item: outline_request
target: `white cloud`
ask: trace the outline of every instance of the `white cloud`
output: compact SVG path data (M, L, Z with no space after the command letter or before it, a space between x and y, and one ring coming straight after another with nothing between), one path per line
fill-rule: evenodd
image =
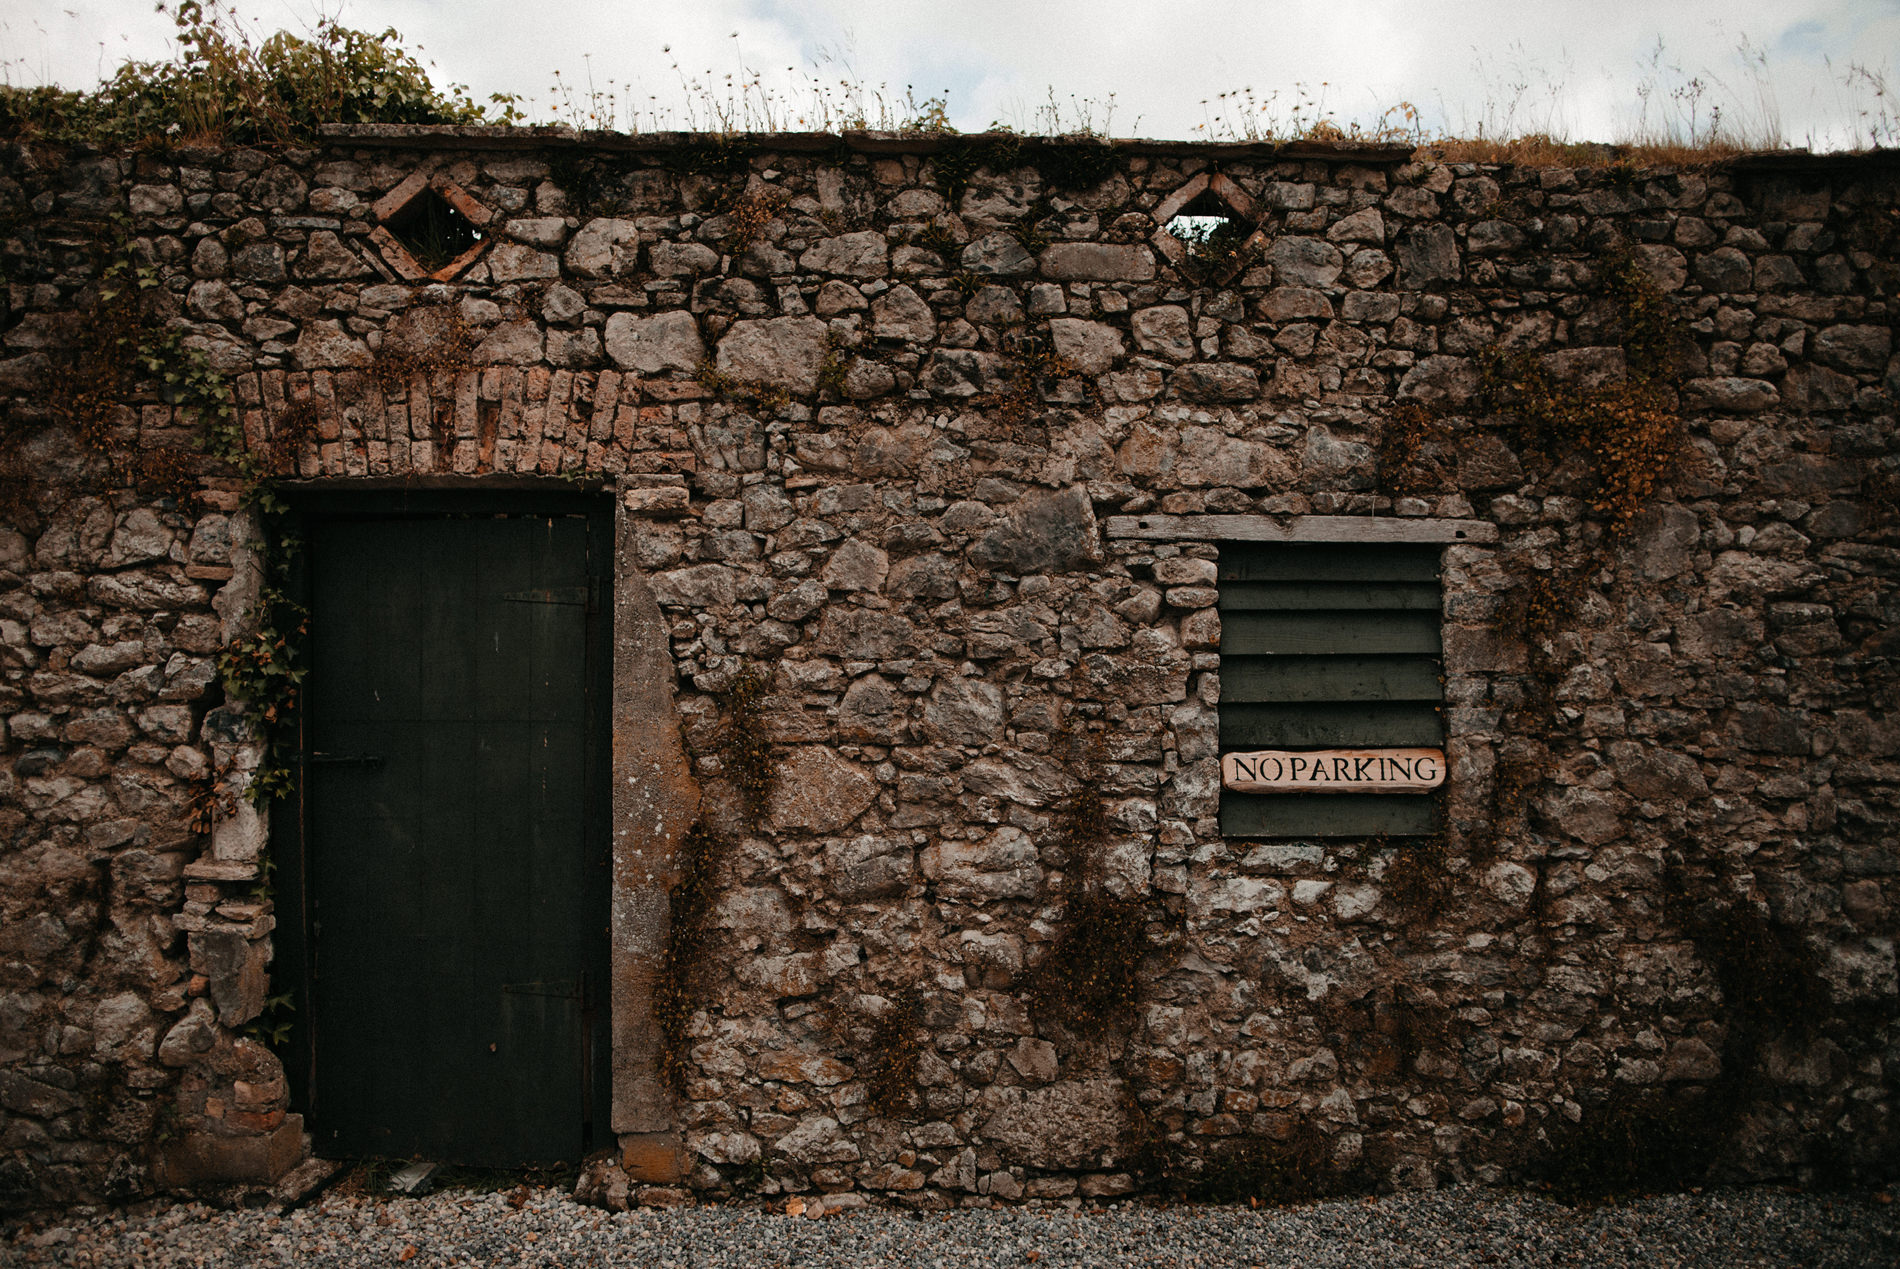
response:
M1364 124L1403 100L1415 104L1433 129L1558 128L1576 139L1619 140L1671 113L1678 127L1706 124L1711 105L1757 132L1776 114L1787 141L1846 142L1856 109L1874 98L1843 83L1850 62L1890 71L1900 42L1900 0L1607 0L1578 6L1523 0L1184 0L1165 5L1098 0L587 0L531 11L495 0L344 0L337 12L345 24L373 31L394 26L437 67L437 82L466 82L481 98L494 91L529 95L548 112L554 70L584 113L589 75L603 107L610 92L622 127L631 105L641 126L719 123L705 101L741 103L748 69L759 72L782 125L810 119L813 82L849 77L868 91L883 85L900 100L909 84L921 99L949 88L952 121L969 131L998 120L1023 128L1045 124L1051 89L1070 123L1078 103L1116 101L1110 127L1117 135L1202 136L1217 93L1251 87L1284 124L1301 97ZM164 57L171 24L142 0L35 0L0 22L0 53L11 81L87 85L124 56ZM315 18L307 0L278 0L255 11L271 25L308 26ZM1743 42L1766 62L1749 65L1738 52Z

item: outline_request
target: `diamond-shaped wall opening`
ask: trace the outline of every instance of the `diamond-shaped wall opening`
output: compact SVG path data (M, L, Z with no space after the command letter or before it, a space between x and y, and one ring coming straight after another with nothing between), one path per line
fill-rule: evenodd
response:
M442 174L431 178L417 172L377 201L373 209L380 223L370 236L391 266L406 279L448 281L476 262L490 244L487 228L493 213Z
M426 188L384 224L425 271L432 274L448 265L483 240L482 231L431 188Z
M1204 278L1228 274L1240 268L1264 238L1254 224L1254 201L1239 185L1221 173L1199 173L1161 203L1153 214L1158 227L1151 241L1177 267Z
M1243 221L1220 199L1211 192L1204 192L1165 224L1164 230L1181 242L1190 261L1207 265L1225 262L1237 252L1252 231L1252 226Z

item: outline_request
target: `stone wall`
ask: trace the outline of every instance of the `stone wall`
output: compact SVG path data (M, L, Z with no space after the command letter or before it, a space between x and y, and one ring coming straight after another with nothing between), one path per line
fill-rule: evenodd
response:
M197 501L132 488L48 407L121 232L147 270L147 306L228 377L254 450L279 437L293 483L575 481L615 488L626 526L621 579L657 599L706 820L722 833L713 959L690 967L683 1090L626 1169L594 1174L610 1199L669 1173L696 1191L880 1193L931 1206L1190 1183L1299 1159L1359 1186L1512 1179L1593 1155L1634 1114L1674 1132L1718 1106L1724 1123L1689 1142L1729 1177L1891 1173L1896 1070L1894 593L1896 178L1890 156L1745 161L1701 170L1534 169L1420 162L1391 151L878 137L584 141L545 132L385 129L334 133L316 150L79 154L14 143L0 168L7 294L0 314L9 522L0 528L0 1189L11 1204L137 1195L165 1185L273 1181L301 1157L295 1089L246 1026L263 1010L273 927L262 826L243 799L194 799L209 774L240 790L259 757L242 702L224 701L214 658L251 618L258 580L236 474L200 457ZM1407 536L1445 541L1446 829L1437 841L1240 841L1218 832L1219 544L1240 537ZM1659 389L1687 435L1681 458L1619 536L1592 502L1590 463L1535 453L1479 372L1502 349L1581 391L1631 374L1630 337L1604 279L1633 260L1689 333ZM1029 979L1065 946L1071 880L1086 869L1147 928L1129 1025L1081 1035L1026 1004ZM721 695L750 670L770 675L761 711L779 774L765 815L747 815L720 759ZM431 279L382 224L425 184L486 229L477 257ZM1203 265L1157 224L1215 197L1258 234L1233 266ZM125 452L180 446L193 425L146 383L113 418ZM1527 583L1580 568L1575 608L1549 637L1516 624ZM894 1098L872 1089L898 1014L922 1039ZM1109 826L1093 861L1061 830L1064 813L1099 803ZM1389 433L1401 416L1435 430L1395 479Z

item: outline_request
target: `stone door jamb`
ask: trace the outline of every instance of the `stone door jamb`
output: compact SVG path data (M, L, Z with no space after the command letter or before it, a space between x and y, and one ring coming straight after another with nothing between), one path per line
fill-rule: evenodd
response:
M647 580L636 564L635 539L639 520L675 516L685 507L687 491L678 477L628 476L615 486L612 661L610 672L612 892L610 902L611 1127L619 1136L622 1166L633 1180L660 1183L675 1181L684 1173L674 1098L661 1065L661 1032L652 1006L667 949L676 852L698 815L699 793L686 753L675 705L676 672L666 620Z

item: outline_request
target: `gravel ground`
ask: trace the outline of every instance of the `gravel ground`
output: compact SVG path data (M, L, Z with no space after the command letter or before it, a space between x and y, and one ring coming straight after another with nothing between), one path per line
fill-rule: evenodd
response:
M418 1199L328 1193L301 1210L218 1211L195 1204L169 1204L0 1227L0 1266L162 1266L520 1266L636 1266L640 1269L784 1269L813 1266L973 1269L984 1266L1304 1266L1588 1266L1833 1267L1900 1266L1900 1219L1882 1196L1806 1195L1759 1189L1662 1196L1576 1210L1511 1192L1463 1189L1274 1209L1126 1204L1104 1208L1041 1207L912 1214L866 1208L816 1220L750 1205L606 1213L547 1189L509 1193L444 1192Z

